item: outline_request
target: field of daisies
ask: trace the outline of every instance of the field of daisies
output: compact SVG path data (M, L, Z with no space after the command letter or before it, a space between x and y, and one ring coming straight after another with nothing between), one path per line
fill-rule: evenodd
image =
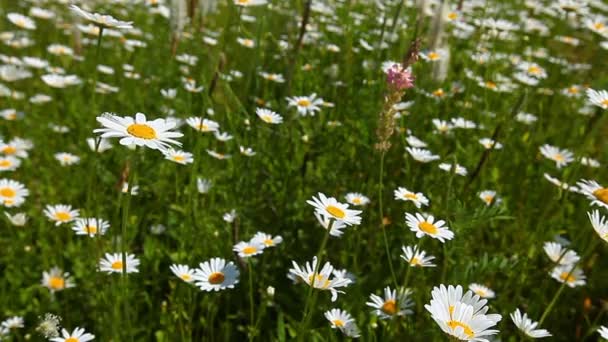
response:
M0 0L0 341L86 342L91 341L457 341L608 341L608 90L608 1L597 0Z

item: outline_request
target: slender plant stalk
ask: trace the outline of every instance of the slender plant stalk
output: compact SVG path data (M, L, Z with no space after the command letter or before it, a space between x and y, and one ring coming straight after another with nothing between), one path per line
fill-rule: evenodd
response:
M378 199L379 197L379 205L380 225L382 230L385 249L386 254L391 275L395 288L397 288L398 284L397 278L395 274L392 262L391 257L388 239L386 232L386 228L384 223L383 202L383 179L384 167L385 151L381 151L380 162L379 189Z

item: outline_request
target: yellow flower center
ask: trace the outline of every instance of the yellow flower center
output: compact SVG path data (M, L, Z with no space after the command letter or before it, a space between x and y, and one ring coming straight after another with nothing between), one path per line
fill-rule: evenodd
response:
M579 91L578 87L571 86L573 87L569 87L567 91L569 92L567 93L574 94L578 94L579 92Z
M12 154L16 153L17 149L15 147L11 146L5 146L2 150L3 153L6 154Z
M243 254L248 255L250 255L258 251L257 250L255 247L251 246L247 246L242 250Z
M438 230L436 226L432 224L425 221L424 222L420 222L418 225L418 228L423 231L423 232L428 234L433 235L437 234Z
M463 322L455 321L452 320L447 322L448 326L453 330L454 330L458 327L462 327L464 329L464 333L470 338L474 336L475 334L471 327L466 324L462 323Z
M185 161L185 157L180 155L176 155L178 156L174 156L173 159L178 162L182 162Z
M554 158L556 161L560 162L564 161L564 157L563 155L558 153L558 154L555 155Z
M572 283L577 280L576 279L574 275L570 274L569 276L569 272L562 272L559 277L562 280L569 283Z
M60 290L64 288L65 286L65 280L61 277L57 277L53 276L55 277L50 277L49 282L49 287L52 289L56 290Z
M608 188L600 188L602 189L595 190L593 193L594 196L599 200L604 203L608 204Z
M309 275L309 281L313 287L322 288L327 288L330 284L330 283L329 279L320 274L318 274L313 279L313 275Z
M0 167L10 167L12 165L11 161L7 159L2 159L4 160L0 160Z
M116 261L111 264L111 268L115 270L122 270L123 266L123 265L122 261Z
M331 205L330 205L326 207L326 211L333 216L338 218L341 219L345 217L346 215L346 213L341 209L335 206Z
M179 277L183 280L186 281L190 281L192 278L192 276L188 274L183 274Z
M602 101L601 104L604 106L608 106L608 99L606 99Z
M457 19L458 15L456 12L452 12L448 14L448 18L451 20L453 20Z
M603 30L605 27L606 26L602 23L598 23L600 22L596 23L592 26L597 30Z
M428 58L431 60L438 60L440 57L441 56L437 53L435 52L431 52L428 54Z
M64 340L66 341L63 342L80 342L78 338L72 337L70 337Z
M412 200L416 200L418 199L416 194L412 193L409 193L404 195L404 198Z
M297 101L297 105L301 107L307 107L311 105L311 102L309 100L305 99L301 99Z
M345 325L343 321L339 319L335 319L337 320L333 320L332 322L335 326L340 327L344 327L344 325Z
M274 245L274 241L271 239L266 239L265 238L264 243L266 246L270 246Z
M445 93L443 89L438 89L434 91L433 91L432 95L438 97L443 97Z
M7 188L1 188L0 191L0 196L4 197L8 197L11 198L16 196L16 191L11 188L5 187Z
M96 234L97 232L97 227L95 226L85 226L83 230L88 234Z
M481 297L485 297L487 295L486 291L485 291L481 289L478 289L475 291L474 292Z
M494 198L492 195L487 195L484 197L484 201L489 204L492 203L492 202Z
M495 83L491 81L487 81L485 84L487 88L494 89L497 87L496 83Z
M224 282L225 278L224 274L220 272L213 272L208 278L208 282L211 284L215 285L220 284Z
M359 198L355 198L351 201L355 204L361 204L361 199Z
M250 0L238 0L238 3L241 4L248 4Z
M537 74L541 73L541 69L537 66L530 66L528 69L528 73L533 74Z
M393 315L397 312L397 308L396 301L391 299L386 301L385 301L381 308L383 312L389 315Z
M153 128L148 125L144 124L132 124L127 128L127 132L131 135L138 138L145 139L155 139L156 137L156 132Z
M268 123L271 123L272 121L272 116L268 115L262 115L262 120Z
M415 266L420 266L422 265L420 259L415 257L413 257L410 261L410 265Z
M57 221L67 221L71 219L72 218L70 214L67 212L56 212L54 216Z

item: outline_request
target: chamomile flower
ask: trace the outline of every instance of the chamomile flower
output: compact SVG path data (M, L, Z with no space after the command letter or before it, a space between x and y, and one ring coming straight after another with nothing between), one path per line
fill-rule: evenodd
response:
M403 316L413 314L413 310L409 309L413 306L413 302L410 297L413 292L409 289L400 289L397 293L397 290L391 290L389 286L384 289L384 298L373 294L370 295L370 300L365 304L373 309L374 314L382 319L390 319L399 316Z
M433 155L431 151L424 149L418 148L406 147L406 151L417 161L424 163L427 163L436 160L441 158L437 155Z
M346 311L334 308L325 312L324 315L331 324L332 329L338 329L348 337L356 338L360 336L359 330L352 316Z
M138 267L140 264L140 260L136 258L134 254L126 254L126 265L123 264L122 253L105 253L105 256L100 260L99 265L99 270L103 272L110 273L123 273L123 267L125 267L127 273L139 273Z
M426 235L436 239L443 243L447 240L453 239L454 233L445 225L445 221L441 220L435 221L435 218L430 214L426 219L420 212L413 215L409 213L406 213L406 223L411 231L415 232L417 238L421 238Z
M439 168L447 172L454 173L461 176L466 176L468 172L467 173L467 169L463 166L459 164L442 163L438 165Z
M608 222L605 216L601 216L598 210L594 210L594 211L587 214L592 225L594 229L601 239L608 243Z
M11 156L6 156L4 157L0 156L0 172L7 171L13 171L17 169L21 164L21 162L18 158Z
M558 169L566 165L571 162L575 160L572 152L568 150L564 149L560 149L554 146L549 145L545 144L540 147L540 151L542 155L549 159L554 160Z
M203 263L200 263L199 268L196 269L193 277L196 285L202 290L207 292L224 290L228 288L232 290L239 281L239 271L233 263L220 258L213 258Z
M417 245L412 246L402 246L403 253L400 257L404 260L411 266L416 267L434 267L437 266L431 262L436 258L432 255L427 256L425 251L419 250Z
M208 193L212 186L212 182L211 181L207 179L203 179L199 177L197 179L197 189L199 193L203 194Z
M9 21L18 27L22 29L30 30L34 30L36 29L36 25L34 21L30 18L21 14L12 12L7 14L7 17Z
M572 265L578 262L580 258L575 251L566 249L560 244L556 242L551 242L549 241L544 244L543 248L545 252L548 256L553 262L559 263L559 265Z
M62 329L61 337L54 337L49 340L52 342L86 342L94 340L95 336L92 334L85 332L85 329L77 327L70 334L66 329Z
M483 138L479 140L479 143L486 149L502 149L503 145L500 143L495 141L490 138Z
M71 5L70 8L75 14L81 17L86 20L91 22L96 25L103 28L122 29L129 29L133 28L132 23L133 22L129 22L118 20L113 17L109 15L104 15L97 13L91 13L84 10L75 5Z
M327 197L323 194L319 192L316 198L313 196L312 200L307 200L307 203L315 207L315 211L322 216L333 219L333 220L342 222L347 225L358 225L362 222L360 217L361 211L348 209L348 205L338 202L334 197Z
M109 222L99 218L77 218L71 229L75 231L77 235L87 235L90 237L97 235L103 235L106 233L110 226Z
M109 141L108 139L96 138L87 138L86 140L88 145L91 150L95 152L102 153L112 148L113 146Z
M172 120L158 119L147 121L145 114L140 113L136 113L135 117L122 117L109 113L105 113L101 116L97 117L97 121L105 127L93 130L96 133L101 133L101 138L120 138L119 144L127 146L132 145L141 146L145 146L152 149L163 151L167 150L172 145L181 146L181 143L175 140L184 134L170 130L176 127L176 122Z
M283 83L286 81L285 80L282 74L270 73L264 72L260 72L259 75L266 80L278 83Z
M33 146L31 141L19 138L15 138L8 142L2 142L0 139L0 153L1 153L7 156L14 156L20 158L28 158L28 152Z
M450 122L438 119L433 119L432 122L435 127L436 131L441 134L443 134L448 133L452 128L453 130L453 126Z
M63 272L59 267L54 267L49 271L43 272L42 283L43 286L48 288L51 292L55 292L74 287L76 285L68 272Z
M222 217L225 222L230 223L234 222L234 221L237 217L237 215L236 210L232 209L231 211L224 214L223 217Z
M18 207L25 202L25 197L29 196L29 190L22 184L16 181L8 179L0 179L0 202L3 206L8 207Z
M578 184L580 191L580 193L584 195L591 201L591 205L595 205L603 207L608 209L608 188L605 188L594 180L582 180L576 183Z
M260 119L269 124L280 124L284 121L283 120L282 116L268 109L264 108L256 108L256 114Z
M232 158L232 155L228 154L220 153L213 150L207 150L207 153L214 158L221 160L224 160Z
M493 204L497 204L501 202L500 198L496 196L496 191L492 190L484 190L479 193L479 198L488 206L489 206Z
M185 152L181 150L175 150L171 148L164 152L165 158L165 159L170 160L176 163L184 165L191 164L193 161L193 156L191 153Z
M56 88L64 88L82 83L81 79L75 75L67 75L51 74L41 75L41 78L45 83L51 87Z
M429 200L424 194L420 192L416 193L409 190L403 187L400 187L394 191L394 195L395 199L400 200L413 202L416 207L419 208L424 205L425 206L429 206Z
M318 262L316 257L314 257L312 263L306 262L305 266L301 267L294 261L292 261L293 268L288 271L295 279L298 279L310 286L319 290L330 291L332 295L331 300L332 302L336 300L338 296L338 293L345 293L337 289L350 285L349 284L353 281L347 278L332 276L334 268L328 261L323 266L316 274L315 271Z
M587 157L583 157L580 159L580 163L583 165L588 166L594 168L598 168L601 166L600 162L595 159Z
M262 253L265 247L264 243L258 240L252 240L247 242L243 241L239 242L233 247L233 251L237 252L239 257L246 258L254 256Z
M298 96L287 98L289 107L295 107L300 115L303 116L309 115L314 116L316 112L321 110L320 106L322 106L324 102L323 99L315 97L317 96L314 93L309 96Z
M559 265L554 267L550 273L551 277L561 283L566 283L569 287L573 288L577 286L582 286L586 284L586 277L581 269L572 265Z
M274 237L272 235L264 233L265 232L257 232L253 237L251 240L255 245L263 244L264 248L273 247L275 247L283 241L283 238L279 235L278 235Z
M238 6L244 7L257 6L268 4L266 3L269 1L265 0L234 0L234 4Z
M72 209L72 205L66 205L60 204L58 205L47 205L44 211L45 216L50 220L55 223L56 226L66 223L70 222L79 217L79 209Z
M608 340L608 327L602 326L600 326L597 330L597 331L603 339L604 339Z
M358 206L362 206L366 205L370 202L369 198L362 194L358 193L348 193L345 197L346 201L350 204Z
M253 149L249 147L239 146L239 149L241 154L246 156L251 157L256 155L256 153Z
M170 269L174 274L176 276L182 280L187 283L191 283L194 282L194 278L195 270L186 265L176 264L171 264Z
M526 313L522 314L518 308L517 308L515 312L511 313L510 316L513 322L519 330L527 336L533 338L540 338L552 336L547 330L543 329L536 329L538 322L534 322L530 319L528 317Z
M314 214L318 221L321 225L326 230L331 226L329 234L331 236L337 237L341 237L343 233L342 229L346 228L346 224L342 221L334 220L315 211Z
M4 213L4 214L12 225L19 227L25 226L27 222L28 218L25 213L17 213L13 215L7 212Z
M601 90L587 89L587 100L592 104L599 107L603 109L608 109L608 91L604 90Z
M475 283L473 283L469 285L469 290L480 297L481 298L490 299L495 298L495 292L489 288L483 285Z
M564 190L567 190L573 192L581 192L581 191L578 187L574 186L570 186L569 184L565 183L554 177L553 177L546 173L544 173L543 177L551 183Z
M60 152L61 153L56 153L54 156L57 161L59 161L60 165L63 166L70 166L79 163L80 159L79 157L75 155L70 153Z

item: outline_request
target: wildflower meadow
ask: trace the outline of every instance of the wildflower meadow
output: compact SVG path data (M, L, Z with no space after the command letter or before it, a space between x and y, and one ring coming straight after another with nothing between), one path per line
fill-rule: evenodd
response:
M599 0L0 0L0 341L86 342L91 341L480 341L608 341L608 173L608 1Z

